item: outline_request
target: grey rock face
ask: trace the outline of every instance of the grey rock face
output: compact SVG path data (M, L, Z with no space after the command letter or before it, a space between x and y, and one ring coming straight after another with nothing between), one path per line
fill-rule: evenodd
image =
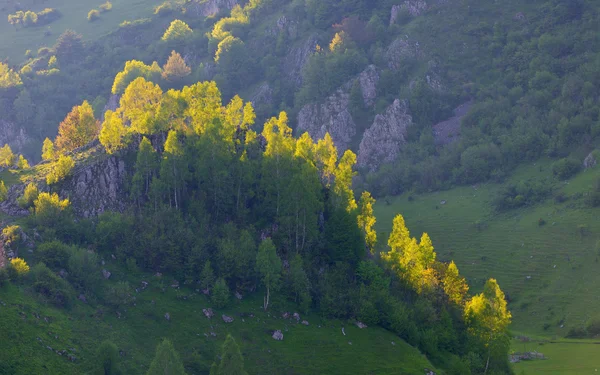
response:
M298 129L301 133L308 132L312 138L316 140L324 138L325 134L329 133L340 155L348 148L351 140L356 134L356 125L351 115L349 106L350 102L350 90L355 82L359 83L363 99L366 106L372 106L377 96L377 87L380 77L379 73L375 66L370 65L354 79L348 82L337 90L334 94L325 99L322 103L307 104L300 111L298 115Z
M595 157L593 152L591 152L584 160L583 165L585 169L587 169L595 167L597 165L597 161Z
M11 122L0 119L0 145L8 144L12 150L15 154L22 153L23 149L31 142L31 138L27 134L25 130L17 127L17 125Z
M329 133L339 153L343 153L347 148L352 138L356 133L356 126L352 117L349 111L349 95L348 90L338 89L335 94L329 97L321 104L309 104L304 106L300 111L298 115L298 129L302 132L308 132L314 140L323 139L327 133Z
M363 138L360 144L357 160L358 165L373 170L377 169L381 164L391 162L395 160L401 147L405 142L408 127L412 124L412 117L408 114L407 102L396 99L393 104L388 107L385 114L376 116L373 125L365 131Z
M115 156L101 158L87 165L77 165L71 178L66 180L61 186L59 196L64 197L69 196L73 207L77 215L87 218L97 216L107 210L118 211L122 211L126 205L126 195L124 190L127 174L124 161Z
M209 0L205 1L199 0L194 0L188 8L197 16L210 17L215 15L224 9L231 9L238 4L238 0Z
M388 62L388 67L393 70L398 70L402 66L403 60L408 59L418 59L423 57L423 53L418 42L414 42L406 36L400 37L391 43L386 52L386 59Z
M439 123L433 126L432 129L435 143L438 145L446 145L455 142L460 138L461 122L472 106L473 102L468 102L461 105L454 110L454 116L447 120Z
M255 89L251 96L250 102L252 102L253 106L256 108L262 105L269 105L273 103L273 90L267 82L264 82Z
M299 45L291 48L284 60L283 66L286 77L299 88L302 84L302 72L304 67L308 61L309 57L314 53L317 45L317 39L315 35L312 35L305 40Z

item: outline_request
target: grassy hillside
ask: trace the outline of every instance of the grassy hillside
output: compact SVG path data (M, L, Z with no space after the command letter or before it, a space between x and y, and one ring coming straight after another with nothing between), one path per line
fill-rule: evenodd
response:
M570 328L583 326L592 318L596 317L600 302L597 293L600 283L597 242L600 237L600 223L597 219L598 208L588 208L582 201L600 174L599 168L582 172L571 180L563 183L553 179L550 164L546 161L519 167L508 181L543 179L555 185L555 194L562 191L571 198L562 203L557 203L551 198L535 206L498 213L491 204L502 185L493 184L459 187L451 190L419 195L406 194L390 199L388 205L383 198L378 201L376 209L378 231L390 232L393 215L401 212L414 235L425 231L430 234L439 257L443 260L454 259L461 272L468 278L472 289L477 291L488 277L496 278L509 297L514 320L513 329L531 333L565 336ZM546 225L539 226L539 218L545 219Z
M63 14L61 18L45 26L14 29L16 28L7 22L8 14L12 13L11 1L0 2L7 9L0 12L0 56L9 57L14 64L23 60L25 51L29 49L35 51L42 46L52 46L60 34L68 29L72 29L83 35L86 40L93 40L105 35L117 29L120 23L127 20L133 20L148 17L153 14L153 7L163 2L159 0L112 0L113 8L110 12L101 13L100 19L93 22L87 21L87 15L90 10L97 9L104 1L91 1L53 0L42 2L28 0L20 2L22 9L38 12L46 8L55 8ZM51 35L45 37L44 33L47 30L51 30Z
M102 340L108 339L114 342L122 352L121 361L123 374L144 374L154 355L155 348L162 338L169 338L177 348L190 374L205 374L228 333L235 337L246 360L246 368L250 374L418 374L433 367L423 355L393 334L378 327L370 327L361 330L349 322L322 319L315 315L301 316L311 323L308 327L282 318L279 311L285 311L285 306L280 304L268 313L262 311L260 297L238 301L225 311L215 310L215 316L210 320L203 316L202 309L212 305L205 297L189 288L175 289L169 286L170 281L145 274L127 275L131 284L138 286L143 279L151 283L147 289L136 294L134 304L119 309L120 318L114 309L78 301L69 310L57 309L42 304L24 288L12 285L0 289L0 331L7 340L0 340L0 373L22 374L45 373L77 374L91 370L96 348ZM115 269L116 265L108 263L107 267L113 272L109 285L125 278L125 273ZM281 343L271 338L270 331L277 329L283 330L284 339ZM235 318L233 323L225 324L220 317L223 312ZM73 363L66 358L70 353L78 358ZM66 350L69 354L57 355L56 351ZM171 317L170 323L163 315L168 312ZM341 327L345 327L346 336L342 335ZM216 333L216 337L210 336L210 332Z

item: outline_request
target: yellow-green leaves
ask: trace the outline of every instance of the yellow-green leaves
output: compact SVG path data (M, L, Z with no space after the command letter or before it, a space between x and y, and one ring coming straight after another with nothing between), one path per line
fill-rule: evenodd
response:
M192 35L193 31L186 23L180 20L173 20L169 27L165 32L162 38L163 41L167 41L180 39L185 38Z
M127 132L122 120L118 113L109 110L105 112L105 117L99 137L99 141L105 148L109 154L113 153L124 147L123 138Z
M45 138L42 148L42 159L45 160L51 160L55 158L55 155L54 144L49 138Z
M133 81L137 78L142 77L148 81L156 82L160 78L162 71L157 62L153 62L152 65L147 65L140 61L134 60L126 61L124 70L118 73L115 78L112 88L112 94L122 94L132 81Z
M46 177L46 184L51 185L59 182L69 175L74 167L74 160L69 156L61 155L54 165L52 170Z
M129 121L132 130L141 134L152 134L154 131L155 119L157 111L162 99L163 92L159 86L151 82L146 81L144 78L140 77L130 83L120 100L120 108L123 114L124 119Z
M376 220L373 210L373 207L375 200L368 191L364 191L361 196L358 206L359 206L359 213L357 217L358 225L362 231L365 238L365 243L372 255L374 253L377 240L377 235L374 227Z

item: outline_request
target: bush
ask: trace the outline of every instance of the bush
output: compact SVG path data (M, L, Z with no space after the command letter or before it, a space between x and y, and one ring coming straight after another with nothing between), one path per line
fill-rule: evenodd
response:
M49 267L53 269L63 269L67 268L68 263L70 255L70 247L67 245L57 240L49 242L45 242L39 245L36 251L39 260L44 263Z
M219 278L216 282L212 291L211 299L216 308L221 308L225 307L229 303L229 295L230 291L223 278Z
M538 224L539 226L543 226L547 223L546 222L543 218L539 218L538 220Z
M64 280L55 274L43 263L39 263L32 268L31 276L33 283L33 289L38 293L44 297L51 303L59 307L64 307L69 305L73 295L70 285Z
M93 252L77 248L71 248L68 264L69 278L73 284L83 289L90 291L95 290L101 280L100 278L101 273L98 264L98 256Z
M8 189L7 189L5 184L4 181L0 180L0 202L2 202L6 200L7 199Z
M28 208L33 206L34 202L38 197L39 193L39 191L37 187L34 183L30 183L25 188L23 196L17 199L18 205L23 208Z
M173 8L171 3L169 2L163 2L163 3L159 5L154 8L154 14L159 16L160 17L168 16L169 15L173 12Z
M10 279L9 275L7 270L3 268L0 268L0 288L4 286Z
M35 216L38 224L49 227L56 226L62 217L62 213L67 210L70 204L69 199L61 200L58 195L59 194L53 193L51 194L43 191L34 202L35 212Z
M93 22L99 19L100 17L100 13L98 10L94 9L93 9L89 11L87 17L88 21Z
M129 303L131 296L131 288L128 282L119 282L115 285L109 287L105 294L104 298L106 303L113 306L118 308L120 306Z
M107 12L112 10L112 3L109 1L107 1L99 6L100 12L103 13Z
M13 258L11 261L11 266L16 272L17 277L24 277L30 270L30 268L25 261L21 258Z
M69 156L61 155L58 160L55 164L52 170L46 177L46 181L48 185L56 184L61 181L69 175L74 167L75 164L73 159Z
M554 163L552 167L553 174L560 179L565 180L569 178L578 173L581 168L581 163L573 158L563 158Z

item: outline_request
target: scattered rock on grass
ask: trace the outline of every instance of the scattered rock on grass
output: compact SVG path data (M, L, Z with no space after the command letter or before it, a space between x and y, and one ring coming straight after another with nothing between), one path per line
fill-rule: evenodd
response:
M103 269L102 272L103 276L105 279L109 279L111 275L111 272L107 271L109 270Z
M283 337L283 332L282 334L281 330L275 330L272 336L275 340L280 341L282 341L284 336Z
M211 318L214 316L214 312L213 312L212 308L206 308L202 310L205 316L210 319Z
M303 320L302 323L303 325L308 326L309 324L309 322L305 320Z
M367 325L359 321L356 322L357 327L359 327L361 329L367 328Z
M233 318L223 314L222 317L223 321L226 323L231 323L235 320Z
M165 315L165 319L168 321L170 321L171 318L169 313L167 312Z

